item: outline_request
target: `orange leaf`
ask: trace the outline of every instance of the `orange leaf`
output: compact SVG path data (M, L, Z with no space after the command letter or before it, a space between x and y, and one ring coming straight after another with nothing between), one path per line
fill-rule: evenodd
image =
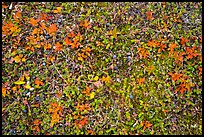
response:
M151 47L155 47L160 45L161 44L153 40L152 41L148 41L147 45Z
M99 46L104 46L104 44L99 41L96 41L96 45Z
M86 20L85 20L81 22L80 25L81 26L82 26L87 29L87 30L91 28L91 27L90 23Z
M56 94L56 97L59 98L60 98L62 94L61 94L59 90Z
M53 127L54 124L59 122L60 118L59 114L56 113L58 112L54 112L52 115L51 123L51 127Z
M145 80L145 76L144 78L140 78L138 79L139 85L143 84Z
M48 31L49 34L52 34L56 32L58 28L57 28L56 24L53 24L49 26Z
M149 128L153 125L151 124L147 122L146 121L145 125L148 129Z
M37 78L35 80L35 84L37 85L38 88L41 84L43 87L44 83Z
M17 87L15 85L13 88L12 86L12 91L16 91L17 89Z
M40 130L39 126L33 126L35 127L31 130L34 130L38 132L40 132Z
M47 21L47 15L45 14L40 13L41 18L40 19L40 20L44 20Z
M154 13L152 11L148 11L147 13L146 11L147 16L147 20L151 20L155 18L152 17L152 13Z
M199 75L202 75L202 67L200 67L199 70Z
M39 30L38 32L38 28L35 28L32 33L34 36L34 34L38 34Z
M71 49L73 49L78 48L81 44L78 42L74 40L74 42L69 45L71 45Z
M6 88L2 87L2 96L5 97L6 95Z
M202 36L199 36L200 40L199 40L202 44Z
M51 49L51 44L47 44L44 46L44 50Z
M66 45L70 45L71 43L71 42L67 36L65 39L65 41Z
M76 37L75 35L75 38L73 39L77 39L75 40L80 42L82 39L83 41L83 37L80 33L79 31Z
M55 48L55 52L60 51L62 51L62 46L58 41L55 45L54 50Z
M75 36L74 31L72 31L68 34L68 38L69 37L73 38Z
M145 58L148 57L148 53L149 55L148 51L145 50L145 48L138 48L139 56L140 54L140 58L141 60L143 56Z
M167 49L170 50L169 54L170 56L173 52L175 47L176 49L178 46L174 43L171 43L169 48Z
M82 92L84 95L85 93L87 97L88 96L90 95L90 89L91 91L90 87L85 87L87 88L83 91Z
M88 117L86 117L80 121L79 123L81 126L85 126L83 125L88 124L87 119L88 121Z
M5 5L2 5L2 8L7 8L9 6Z
M14 20L18 22L19 20L22 16L21 15L21 11L17 11L14 16L13 15Z
M42 31L44 28L47 32L48 28L45 26L47 25L43 22L40 22L41 28Z
M31 18L30 21L27 22L33 25L33 26L37 26L37 24L39 20L37 18L36 20L33 18Z
M188 39L186 39L183 37L182 36L181 41L182 47L184 47L186 43L187 41L188 43Z
M37 119L35 121L34 119L34 123L33 121L34 125L38 125L37 126L41 124L42 122Z
M173 81L175 81L179 80L182 75L183 77L183 74L179 74L175 73L174 74L171 72L167 73L170 75L171 75Z
M179 47L174 43L171 43L169 48L167 49L171 51L169 52L173 52L174 48L175 48Z
M166 114L168 111L169 110L164 110L162 111Z
M160 51L166 51L164 49L166 46L166 44L160 44L160 49L159 47L158 53L162 52Z

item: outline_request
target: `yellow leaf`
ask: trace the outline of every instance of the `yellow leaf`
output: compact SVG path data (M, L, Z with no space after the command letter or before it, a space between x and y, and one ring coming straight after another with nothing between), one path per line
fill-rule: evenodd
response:
M102 76L102 80L101 78L102 82L105 82L106 79L105 76Z
M90 98L93 99L95 95L95 92L93 92L90 94Z
M6 95L6 88L2 87L2 96L5 97Z
M99 79L98 75L97 77L96 75L93 80L96 81Z
M25 84L25 82L23 81L18 81L14 82L14 84L21 85L21 84Z
M111 77L109 76L105 77L104 75L102 78L102 82L110 83L111 81Z
M109 83L111 82L111 77L109 76L106 77L106 82Z
M14 59L16 63L19 63L21 60L21 58L17 55Z
M39 44L37 44L33 47L40 48L42 46Z
M26 75L25 76L26 80L30 80L30 76Z
M25 87L26 89L30 89L32 87L28 84L26 84Z
M21 28L20 28L16 30L16 32L20 32L21 30Z
M54 62L55 57L53 55L50 60L52 61L50 62Z
M116 32L117 34L117 26L115 26L114 30L112 32L113 37L116 38L117 36Z
M78 60L83 61L83 58L82 57L78 57Z
M61 7L57 7L57 11L60 12L61 12L62 7L61 9Z
M22 58L22 62L25 62L27 60L24 58Z
M61 7L57 7L57 10L54 10L54 13L58 13L61 12L62 7L61 9Z
M13 31L17 30L18 27L15 26L10 28L11 32L15 32Z
M24 74L20 79L19 81L24 81L25 77L24 79Z
M17 89L17 87L15 85L13 88L12 86L12 91L16 91Z
M17 50L14 50L11 54L14 56L15 55L16 55Z
M56 10L54 10L54 13L58 13L58 11Z

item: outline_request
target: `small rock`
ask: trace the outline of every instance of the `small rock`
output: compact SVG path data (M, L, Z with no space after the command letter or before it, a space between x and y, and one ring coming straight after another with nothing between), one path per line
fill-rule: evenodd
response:
M58 19L58 23L62 22L61 21L61 19Z
M133 96L130 92L130 99L133 99Z
M116 80L117 82L121 82L121 81L118 77Z
M16 135L16 131L13 129L11 129L10 132L12 135Z
M113 55L113 59L116 59L118 57L115 55Z
M47 63L43 62L43 66L46 66L46 64Z
M36 96L36 101L39 101L40 99L39 95L37 98Z
M118 70L118 67L116 66L115 65L114 70Z
M132 59L131 58L131 56L128 56L128 60Z
M22 111L25 113L28 111L25 109Z
M49 39L49 35L47 35L45 37L47 41Z
M29 92L25 95L30 96L30 92Z

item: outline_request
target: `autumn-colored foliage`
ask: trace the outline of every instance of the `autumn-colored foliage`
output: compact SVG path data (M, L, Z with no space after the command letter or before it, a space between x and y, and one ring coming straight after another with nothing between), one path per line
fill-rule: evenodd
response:
M147 20L152 20L153 19L152 14L153 13L155 12L149 11L145 13L147 14Z
M95 2L91 3L83 2L33 2L29 3L21 2L2 2L2 134L7 135L71 135L89 134L115 135L184 134L202 134L202 59L202 2L139 2L132 2L128 3L120 2Z

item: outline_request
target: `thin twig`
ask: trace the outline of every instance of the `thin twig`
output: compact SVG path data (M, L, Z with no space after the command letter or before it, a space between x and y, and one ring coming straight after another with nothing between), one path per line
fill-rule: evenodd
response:
M66 83L67 84L68 84L67 79L66 81L62 75L61 75L53 62L52 63L55 69L60 76Z

